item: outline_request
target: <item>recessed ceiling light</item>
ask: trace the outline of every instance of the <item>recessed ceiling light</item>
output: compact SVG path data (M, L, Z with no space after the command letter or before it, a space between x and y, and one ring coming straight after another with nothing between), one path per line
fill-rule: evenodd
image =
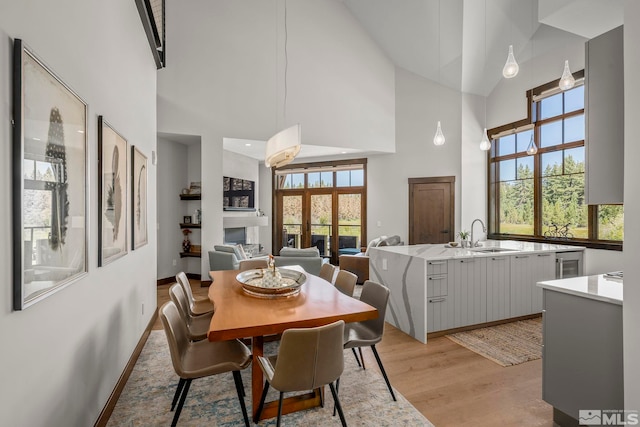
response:
M341 151L341 154L345 154L348 152L346 151Z
M250 143L245 143L245 146L249 147L253 144Z
M82 130L77 130L77 132L82 134L85 132Z
M31 138L36 141L41 141L41 139L36 137Z

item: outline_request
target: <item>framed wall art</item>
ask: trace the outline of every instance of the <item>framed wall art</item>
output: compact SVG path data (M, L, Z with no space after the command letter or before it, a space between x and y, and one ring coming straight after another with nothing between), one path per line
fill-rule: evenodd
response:
M87 104L57 76L19 39L14 39L13 82L13 152L12 156L13 178L12 210L13 222L13 305L15 310L21 310L49 296L78 279L87 273L87 149L86 132Z
M131 189L132 199L132 249L136 249L148 243L147 224L147 157L133 145L131 149L132 169L132 185Z
M98 185L99 189L98 212L98 241L98 267L103 266L127 254L128 250L127 231L127 224L128 176L127 169L128 145L127 140L118 133L104 120L103 116L98 116Z

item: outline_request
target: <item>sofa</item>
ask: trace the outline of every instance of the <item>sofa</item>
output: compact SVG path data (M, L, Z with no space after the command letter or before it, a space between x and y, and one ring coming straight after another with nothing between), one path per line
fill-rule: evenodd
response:
M274 257L275 267L284 267L292 265L299 265L307 272L314 275L319 275L322 264L324 262L324 258L320 257L319 251L317 247L305 248L306 249L288 248L285 247L280 250L280 254Z
M339 256L339 266L341 270L345 270L353 273L357 275L357 283L361 284L369 279L369 251L372 247L389 246L394 246L403 245L404 243L398 235L391 236L381 236L369 242L365 251L357 254L343 254Z

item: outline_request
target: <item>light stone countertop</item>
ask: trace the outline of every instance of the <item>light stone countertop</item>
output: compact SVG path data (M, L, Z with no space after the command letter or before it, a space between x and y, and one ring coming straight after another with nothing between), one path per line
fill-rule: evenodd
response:
M611 303L619 305L623 305L623 279L607 277L601 274L599 275L583 276L570 278L538 282L537 286L546 289L578 296L582 297Z
M444 244L431 244L400 246L387 246L371 248L371 250L377 250L386 251L429 260L440 260L479 257L490 257L547 252L583 251L584 247L555 244L540 243L508 240L489 240L480 242L482 247L466 248L452 248ZM491 248L507 249L501 252L484 252L482 251Z

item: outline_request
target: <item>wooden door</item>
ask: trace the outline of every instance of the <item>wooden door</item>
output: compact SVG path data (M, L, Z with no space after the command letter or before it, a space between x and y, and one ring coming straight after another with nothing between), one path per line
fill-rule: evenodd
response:
M409 178L409 244L444 243L454 240L454 208L455 204L454 193L455 177L437 177L433 178Z

